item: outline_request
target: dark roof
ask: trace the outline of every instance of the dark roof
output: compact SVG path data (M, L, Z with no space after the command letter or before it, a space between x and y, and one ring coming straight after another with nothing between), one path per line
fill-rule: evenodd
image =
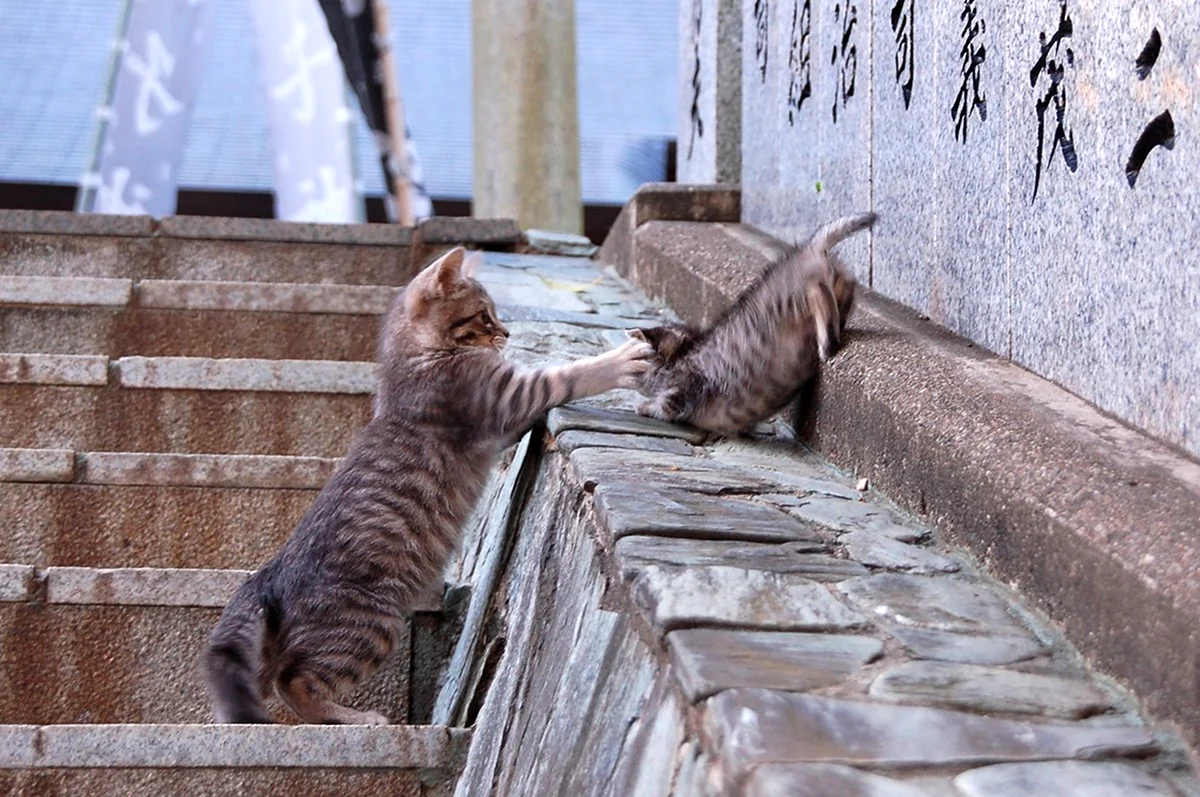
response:
M0 73L6 85L0 93L0 181L77 184L89 157L121 0L69 0L57 3L8 4L0 18ZM676 4L674 0L576 0L583 195L588 203L621 203L644 181L662 179L666 140L674 136L676 105ZM390 0L391 19L408 119L423 162L427 187L434 196L466 198L472 193L470 0ZM180 186L195 189L270 190L271 179L266 120L257 73L251 26L245 0L215 0L213 40L185 151ZM361 123L355 147L366 192L377 195L384 191L373 145Z

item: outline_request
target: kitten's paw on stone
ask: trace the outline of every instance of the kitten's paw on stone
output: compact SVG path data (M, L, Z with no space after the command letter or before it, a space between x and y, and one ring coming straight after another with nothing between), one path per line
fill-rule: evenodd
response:
M356 724L375 726L390 725L390 719L386 716L378 712L370 711L362 712L358 722Z

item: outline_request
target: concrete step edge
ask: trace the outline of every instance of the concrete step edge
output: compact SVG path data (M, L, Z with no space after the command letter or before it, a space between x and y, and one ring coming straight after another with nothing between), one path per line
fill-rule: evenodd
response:
M0 769L31 768L255 768L259 767L314 768L438 769L456 766L471 737L469 731L438 726L375 726L114 724L110 725L0 725Z

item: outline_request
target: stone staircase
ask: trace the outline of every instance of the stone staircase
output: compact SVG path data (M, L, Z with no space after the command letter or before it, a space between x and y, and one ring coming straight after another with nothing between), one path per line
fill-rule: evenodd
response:
M0 563L0 717L0 794L80 794L442 794L451 792L469 741L468 731L408 723L414 674L407 633L401 648L354 703L383 711L399 724L384 728L214 726L195 668L196 657L233 589L288 535L369 415L378 317L412 269L409 231L369 228L337 229L245 222L87 218L53 214L8 214L0 269ZM423 645L436 647L443 601L439 592L420 606ZM416 679L437 677L434 666L417 670Z

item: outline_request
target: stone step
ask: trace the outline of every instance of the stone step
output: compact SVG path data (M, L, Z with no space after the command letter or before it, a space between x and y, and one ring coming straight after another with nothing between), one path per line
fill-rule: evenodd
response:
M396 289L390 286L217 281L213 280L143 280L0 275L0 350L51 353L168 356L249 357L288 359L374 360L380 314L386 311Z
M128 356L116 359L93 355L32 354L0 354L0 403L7 411L0 413L0 446L147 451L214 452L342 456L356 431L369 420L375 368L371 362L357 362Z
M39 570L27 565L0 565L0 632L6 640L21 639L20 647L6 646L0 666L0 723L27 724L89 723L201 723L213 720L194 664L231 593L251 574L245 570L50 567ZM370 682L350 701L355 707L380 711L397 722L407 722L410 690L410 629L406 623L399 648ZM414 609L427 612L441 610L441 588L424 597ZM274 702L270 703L283 721L295 721Z
M225 795L252 794L326 796L362 793L430 797L450 795L470 740L470 731L433 726L238 726L158 724L0 726L0 791L9 794L39 794L96 797L118 794L145 797L169 794Z

